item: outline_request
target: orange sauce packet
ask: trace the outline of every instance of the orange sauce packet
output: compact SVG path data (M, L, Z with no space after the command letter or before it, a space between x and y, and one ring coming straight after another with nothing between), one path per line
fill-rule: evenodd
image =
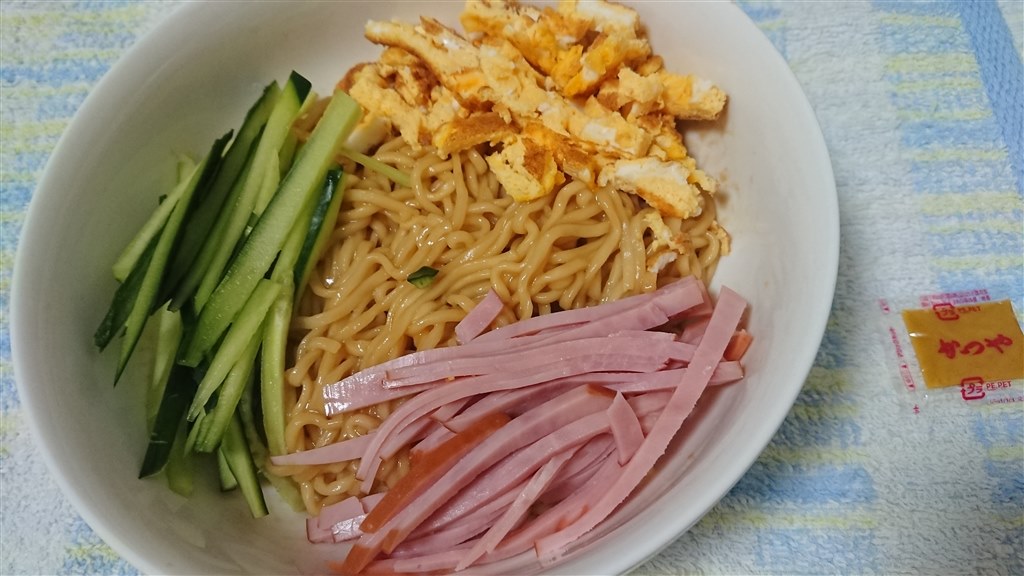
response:
M935 304L931 308L902 310L902 316L917 358L925 384L929 388L938 388L973 382L989 382L1024 378L1024 337L1009 300L958 305L945 303Z

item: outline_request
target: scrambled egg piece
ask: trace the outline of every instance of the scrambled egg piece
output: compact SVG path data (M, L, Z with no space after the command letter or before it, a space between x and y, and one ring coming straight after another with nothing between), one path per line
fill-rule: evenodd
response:
M665 71L662 59L653 53L634 9L603 0L592 1L560 0L556 9L520 5L514 0L468 0L460 18L466 37L432 19L423 17L418 25L371 20L365 27L366 38L385 47L379 62L355 66L340 84L370 113L389 118L405 140L415 146L433 145L444 156L481 144L490 145L486 160L507 192L520 202L549 194L569 176L595 186L610 186L639 195L664 216L686 218L701 214L704 192L713 194L718 186L688 154L676 123L681 120L714 120L726 105L726 94L707 80ZM676 254L685 246L665 244Z
M666 215L683 218L687 218L700 215L703 209L704 201L699 189L688 181L692 172L681 162L664 161L651 157L635 159L619 159L601 169L597 181L598 186L612 186L618 189L638 194L651 206Z
M558 169L551 152L528 137L512 136L505 144L502 150L486 157L486 161L501 183L507 183L506 188L517 202L526 202L545 196L558 185L564 182L564 177Z

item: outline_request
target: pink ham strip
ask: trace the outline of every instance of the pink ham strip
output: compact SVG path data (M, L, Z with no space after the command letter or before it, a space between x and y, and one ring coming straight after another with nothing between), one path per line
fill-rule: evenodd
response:
M702 283L690 276L653 292L629 297L616 301L585 308L563 311L547 315L537 316L495 329L477 337L476 341L480 342L513 338L571 324L582 324L591 322L598 318L636 307L644 303L661 297L664 293L677 290L690 290L695 288L699 291L702 287L693 286ZM699 295L703 300L705 295Z
M565 425L540 438L499 462L491 468L477 477L432 516L432 525L451 522L504 493L512 487L526 479L548 460L568 450L572 451L595 436L608 430L609 424L606 412L602 411L588 415Z
M610 356L605 354L577 356L570 361L559 360L548 365L531 367L514 373L489 375L458 379L444 386L431 389L408 400L386 419L376 431L362 458L356 477L363 480L362 490L369 493L377 469L380 464L380 449L389 436L416 419L450 402L478 394L521 388L564 377L592 371L633 371L640 372L657 370L664 364L665 358L656 354L637 355L623 353Z
M325 412L330 416L419 392L427 387L405 390L386 388L384 383L387 372L414 365L426 365L437 361L521 352L541 345L593 336L603 336L623 330L645 330L659 326L668 320L706 303L706 293L701 282L686 278L653 292L589 308L565 311L529 319L481 335L466 345L423 350L402 356L359 372L324 388ZM555 327L580 324L569 329L519 338L511 343L500 338L495 341L487 341L489 335L529 322L550 323L556 316ZM565 322L566 315L577 320ZM600 322L596 327L590 324ZM578 323L586 320L589 324Z
M363 513L357 516L342 521L335 524L331 527L334 542L339 543L349 541L357 538L362 535L360 525L367 515L373 508L383 497L385 493L378 493L360 498L360 502L363 507Z
M318 516L307 518L307 536L310 542L317 543L338 542L357 537L361 533L358 529L359 524L365 516L381 498L384 494L376 494L361 498L353 496L332 505L324 507Z
M671 360L689 360L692 356L692 347L674 340L670 334L645 331L628 331L622 336L603 336L563 342L530 350L531 361L538 364L547 363L546 358L554 356L568 358L584 354L605 353L615 353L621 350L649 349L665 350ZM389 370L383 385L388 388L416 385L447 380L457 377L484 375L520 369L523 365L522 350L515 350L509 354L476 358L464 358Z
M492 552L501 541L526 515L530 508L537 500L540 494L544 492L567 461L576 453L577 449L569 449L548 460L531 478L523 490L519 492L515 499L496 522L490 527L456 566L456 571L464 570L486 552Z
M384 386L384 372L365 374L361 372L356 374L361 378L351 380L347 379L325 387L323 391L325 412L328 417L370 406L386 401L402 398L430 388L431 385L410 386L399 388L389 388Z
M325 446L291 454L271 457L271 462L275 465L283 466L328 464L357 459L361 457L375 432L371 432L367 434Z
M372 534L367 534L360 538L358 545L368 549L381 549L388 553L430 515L482 472L517 449L530 444L563 426L593 413L605 410L612 400L611 395L590 387L580 387L569 391L543 405L537 409L514 419L491 435L455 465L421 495Z
M608 389L624 393L634 393L671 390L678 386L688 368L675 368L648 374L639 373L623 374L615 381L601 384ZM743 376L743 368L738 362L724 361L717 365L708 383L709 386L726 384L740 380Z
M618 461L620 465L625 465L643 442L644 436L638 417L624 397L619 391L606 412L609 420L610 427L617 449Z
M698 345L705 331L710 320L709 315L708 317L698 318L691 321L686 324L677 339L682 342Z
M449 549L454 544L461 543L485 531L493 522L515 499L517 493L526 487L525 481L515 490L511 490L485 505L477 508L469 514L461 518L459 522L446 525L443 529L430 528L425 522L410 534L410 538L398 546L392 553L391 557L409 557L430 554Z
M473 566L473 574L482 573L503 573L499 563L491 572L490 564L515 557L532 549L535 541L543 535L554 532L559 526L574 519L588 500L596 499L600 493L622 471L613 458L605 460L603 465L580 490L510 534L494 551L486 554L481 558L481 562ZM432 571L449 571L453 570L467 549L477 542L471 541L449 550L416 558L391 559L374 562L370 567L369 573L407 573Z
M455 327L456 338L460 344L465 344L471 341L482 333L502 311L504 304L496 292L492 288L485 296Z
M453 520L502 493L516 483L524 479L547 460L565 450L577 447L598 435L609 431L611 424L607 412L589 415L556 430L516 452L484 473L462 491L457 498L450 501L431 518L431 525L442 525ZM669 396L663 392L634 398L627 402L626 408L637 417L661 410Z
M594 445L600 449L594 456L588 459L580 458L580 466L567 466L560 478L550 486L548 490L541 495L540 501L550 505L557 504L582 488L594 475L614 452L616 448L611 437L607 435L601 435L590 441L582 450ZM569 465L577 464L578 460L574 459Z
M746 303L736 292L724 287L721 291L706 333L697 349L681 384L676 390L641 447L610 486L591 503L581 517L566 527L552 534L545 535L536 542L537 554L543 565L556 561L566 553L568 545L590 530L606 517L630 494L665 451L673 437L692 410L720 360L745 310Z

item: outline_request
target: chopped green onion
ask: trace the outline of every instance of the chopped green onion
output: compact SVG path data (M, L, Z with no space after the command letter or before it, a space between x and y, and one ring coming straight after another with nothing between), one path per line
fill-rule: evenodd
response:
M438 274L438 270L427 266L423 266L408 276L407 281L409 282L418 288L427 288L433 281L434 277Z
M377 159L342 146L338 151L339 155L349 159L371 170L381 174L404 188L412 188L412 181L410 175Z

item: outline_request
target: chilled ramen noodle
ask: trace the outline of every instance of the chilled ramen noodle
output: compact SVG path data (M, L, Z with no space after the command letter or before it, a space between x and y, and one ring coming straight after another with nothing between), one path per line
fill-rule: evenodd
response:
M323 388L360 370L413 351L455 344L454 327L491 288L507 303L495 326L558 310L585 307L652 290L681 277L694 275L707 282L728 245L728 237L716 222L715 198L705 195L701 215L689 219L648 217L654 211L635 195L570 179L551 194L528 202L515 202L501 187L478 148L472 148L442 159L431 147L414 148L395 134L375 151L375 158L412 175L413 188L400 187L380 174L352 164L345 166L345 196L335 230L296 310L291 329L294 344L287 374L287 446L290 453L306 450L365 434L377 427L402 400L328 417L323 408ZM355 476L358 460L328 465L272 467L272 471L297 481L307 510L315 516L322 507L361 493ZM392 486L409 467L409 454L405 448L379 468L374 491ZM409 275L426 265L439 271L429 286L419 288L408 281ZM666 259L658 244L667 232L686 252Z

